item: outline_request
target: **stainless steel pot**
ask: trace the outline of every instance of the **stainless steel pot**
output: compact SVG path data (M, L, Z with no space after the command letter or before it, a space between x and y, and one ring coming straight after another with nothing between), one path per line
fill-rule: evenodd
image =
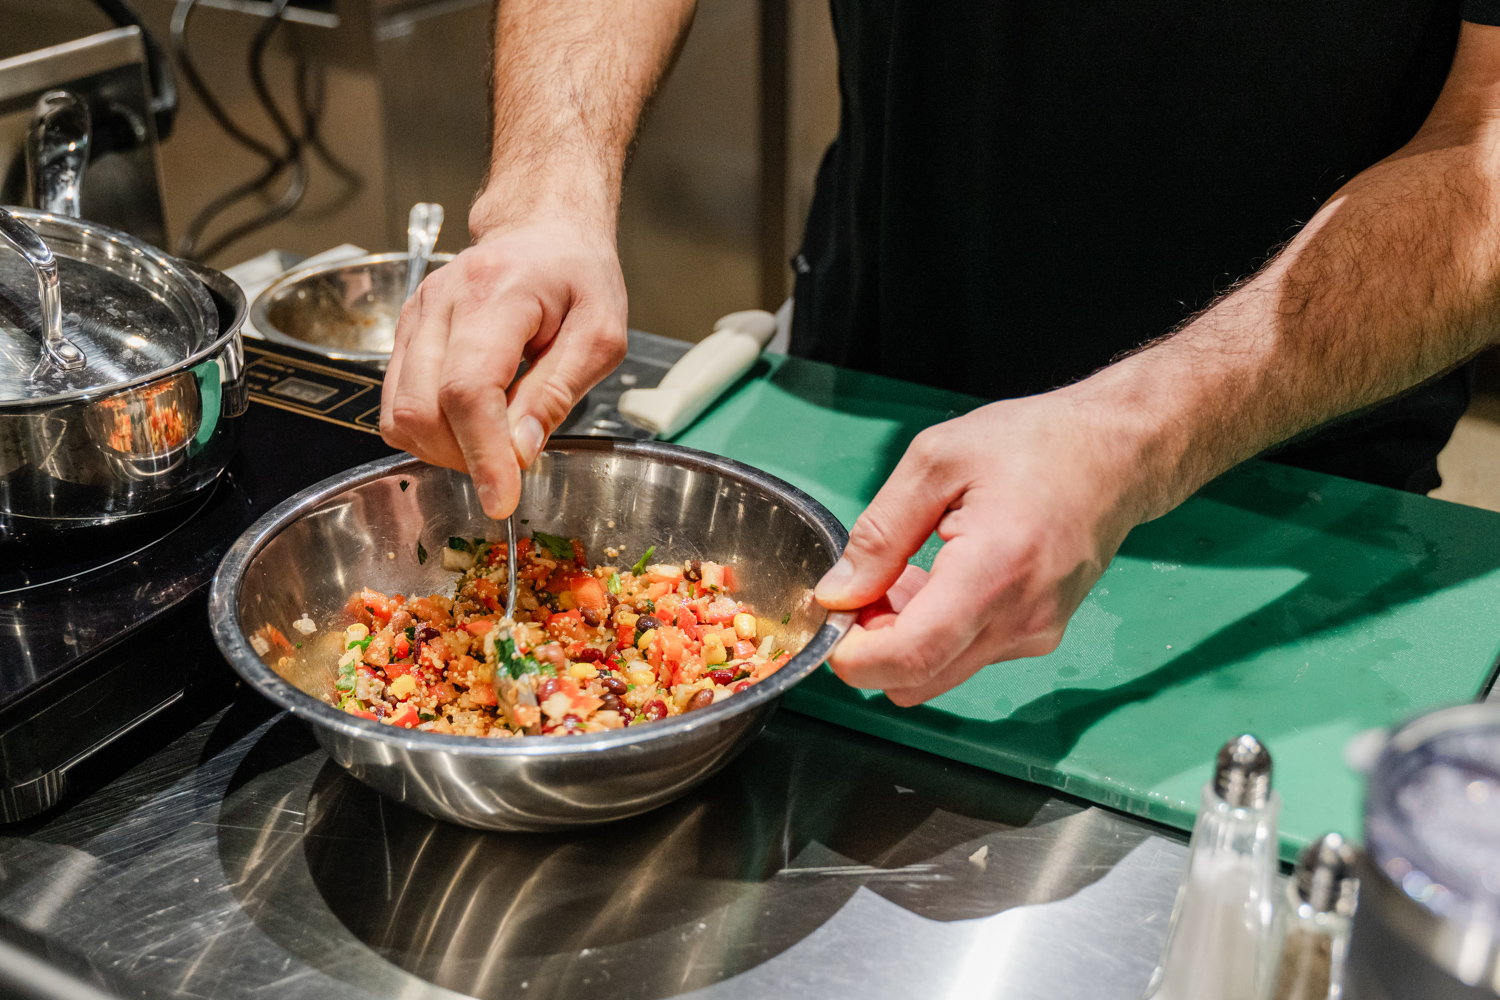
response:
M217 478L235 445L235 418L244 412L245 398L240 326L244 317L243 296L222 275L188 266L126 234L77 219L32 210L12 209L8 214L31 229L55 257L60 302L56 318L65 343L78 351L83 363L73 368L49 358L44 286L22 255L0 252L0 539L88 527L158 510L186 500ZM223 318L205 281L212 282L231 313Z
M64 91L43 96L27 143L33 200L43 208L0 210L0 542L100 525L164 509L191 498L220 474L235 444L235 419L245 411L245 392L240 331L246 311L242 293L221 274L185 264L125 233L78 219L78 191L87 158L90 125L85 105Z
M725 765L759 732L785 691L819 666L853 621L852 613L827 614L812 598L812 587L842 551L848 536L839 522L817 501L775 477L730 460L666 443L558 437L525 475L519 514L531 528L579 537L597 560L613 545L629 560L653 544L662 562L699 558L734 562L741 596L773 619L790 614L780 639L795 657L772 677L709 708L648 725L582 736L497 739L442 735L381 725L339 711L318 696L331 691L339 650L316 639L343 630L346 600L361 586L408 594L450 591L458 575L443 571L438 558L421 559L418 545L435 554L450 535L497 537L498 524L485 518L469 478L404 455L371 463L311 487L266 514L237 541L221 564L210 594L210 618L220 650L251 687L308 722L333 759L380 793L439 818L478 828L540 831L592 825L644 812L679 797ZM272 648L263 659L248 638L268 625L304 641L301 652ZM307 614L320 632L300 638L292 624Z

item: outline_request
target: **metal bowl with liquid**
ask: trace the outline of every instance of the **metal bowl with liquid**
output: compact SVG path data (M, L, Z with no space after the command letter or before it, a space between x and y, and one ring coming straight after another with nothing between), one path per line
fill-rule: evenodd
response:
M388 252L292 271L258 295L251 307L251 324L269 340L319 353L327 357L368 363L384 369L394 346L395 331L407 289L408 254ZM454 254L432 254L427 274L453 259Z
M779 672L747 690L699 711L609 732L563 737L475 738L395 728L343 713L328 703L340 651L324 639L343 631L347 599L362 586L410 595L451 592L458 574L444 571L436 555L450 536L501 538L500 526L484 516L469 477L403 455L359 467L290 498L253 525L228 552L212 585L209 613L220 650L250 686L306 721L334 760L374 790L430 815L477 828L539 831L589 826L645 812L679 797L725 765L759 732L787 690L822 664L853 621L852 613L827 613L813 598L813 587L842 551L848 536L836 518L814 499L771 475L722 457L664 443L556 437L524 476L518 517L537 530L578 537L594 562L606 562L606 547L631 562L653 545L657 562L708 559L735 564L740 598L780 625L781 644L795 655ZM302 650L272 649L259 656L249 638L268 625L303 642ZM305 614L319 630L304 639L292 627Z

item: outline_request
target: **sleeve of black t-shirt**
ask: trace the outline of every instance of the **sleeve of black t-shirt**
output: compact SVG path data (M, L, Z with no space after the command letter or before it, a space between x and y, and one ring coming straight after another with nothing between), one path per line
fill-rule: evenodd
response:
M1500 0L1462 0L1461 9L1462 20L1485 25L1500 26Z

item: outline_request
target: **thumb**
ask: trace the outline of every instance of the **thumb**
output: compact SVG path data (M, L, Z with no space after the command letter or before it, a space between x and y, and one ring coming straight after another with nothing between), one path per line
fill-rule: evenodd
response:
M547 438L562 424L578 401L622 361L626 351L626 336L622 325L604 318L592 317L575 310L568 315L555 337L535 359L528 371L515 382L508 407L513 445L523 469L535 461Z
M941 482L935 481L932 464L925 459L920 435L850 531L849 541L841 557L817 585L815 595L818 601L830 609L858 609L886 595L907 568L907 563L936 528L952 499Z

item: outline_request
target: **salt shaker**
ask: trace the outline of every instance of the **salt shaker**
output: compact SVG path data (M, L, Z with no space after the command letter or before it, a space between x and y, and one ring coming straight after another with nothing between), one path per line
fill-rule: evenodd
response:
M1271 788L1272 758L1258 739L1248 733L1227 742L1219 752L1214 777L1201 791L1201 806L1190 842L1188 863L1176 899L1163 955L1145 995L1148 1000L1261 1000L1274 960L1274 889L1278 863L1277 817L1280 801Z
M1300 856L1293 879L1287 884L1281 951L1270 1000L1339 1000L1342 996L1343 971L1360 882L1355 872L1357 853L1338 833L1330 833L1309 845Z

